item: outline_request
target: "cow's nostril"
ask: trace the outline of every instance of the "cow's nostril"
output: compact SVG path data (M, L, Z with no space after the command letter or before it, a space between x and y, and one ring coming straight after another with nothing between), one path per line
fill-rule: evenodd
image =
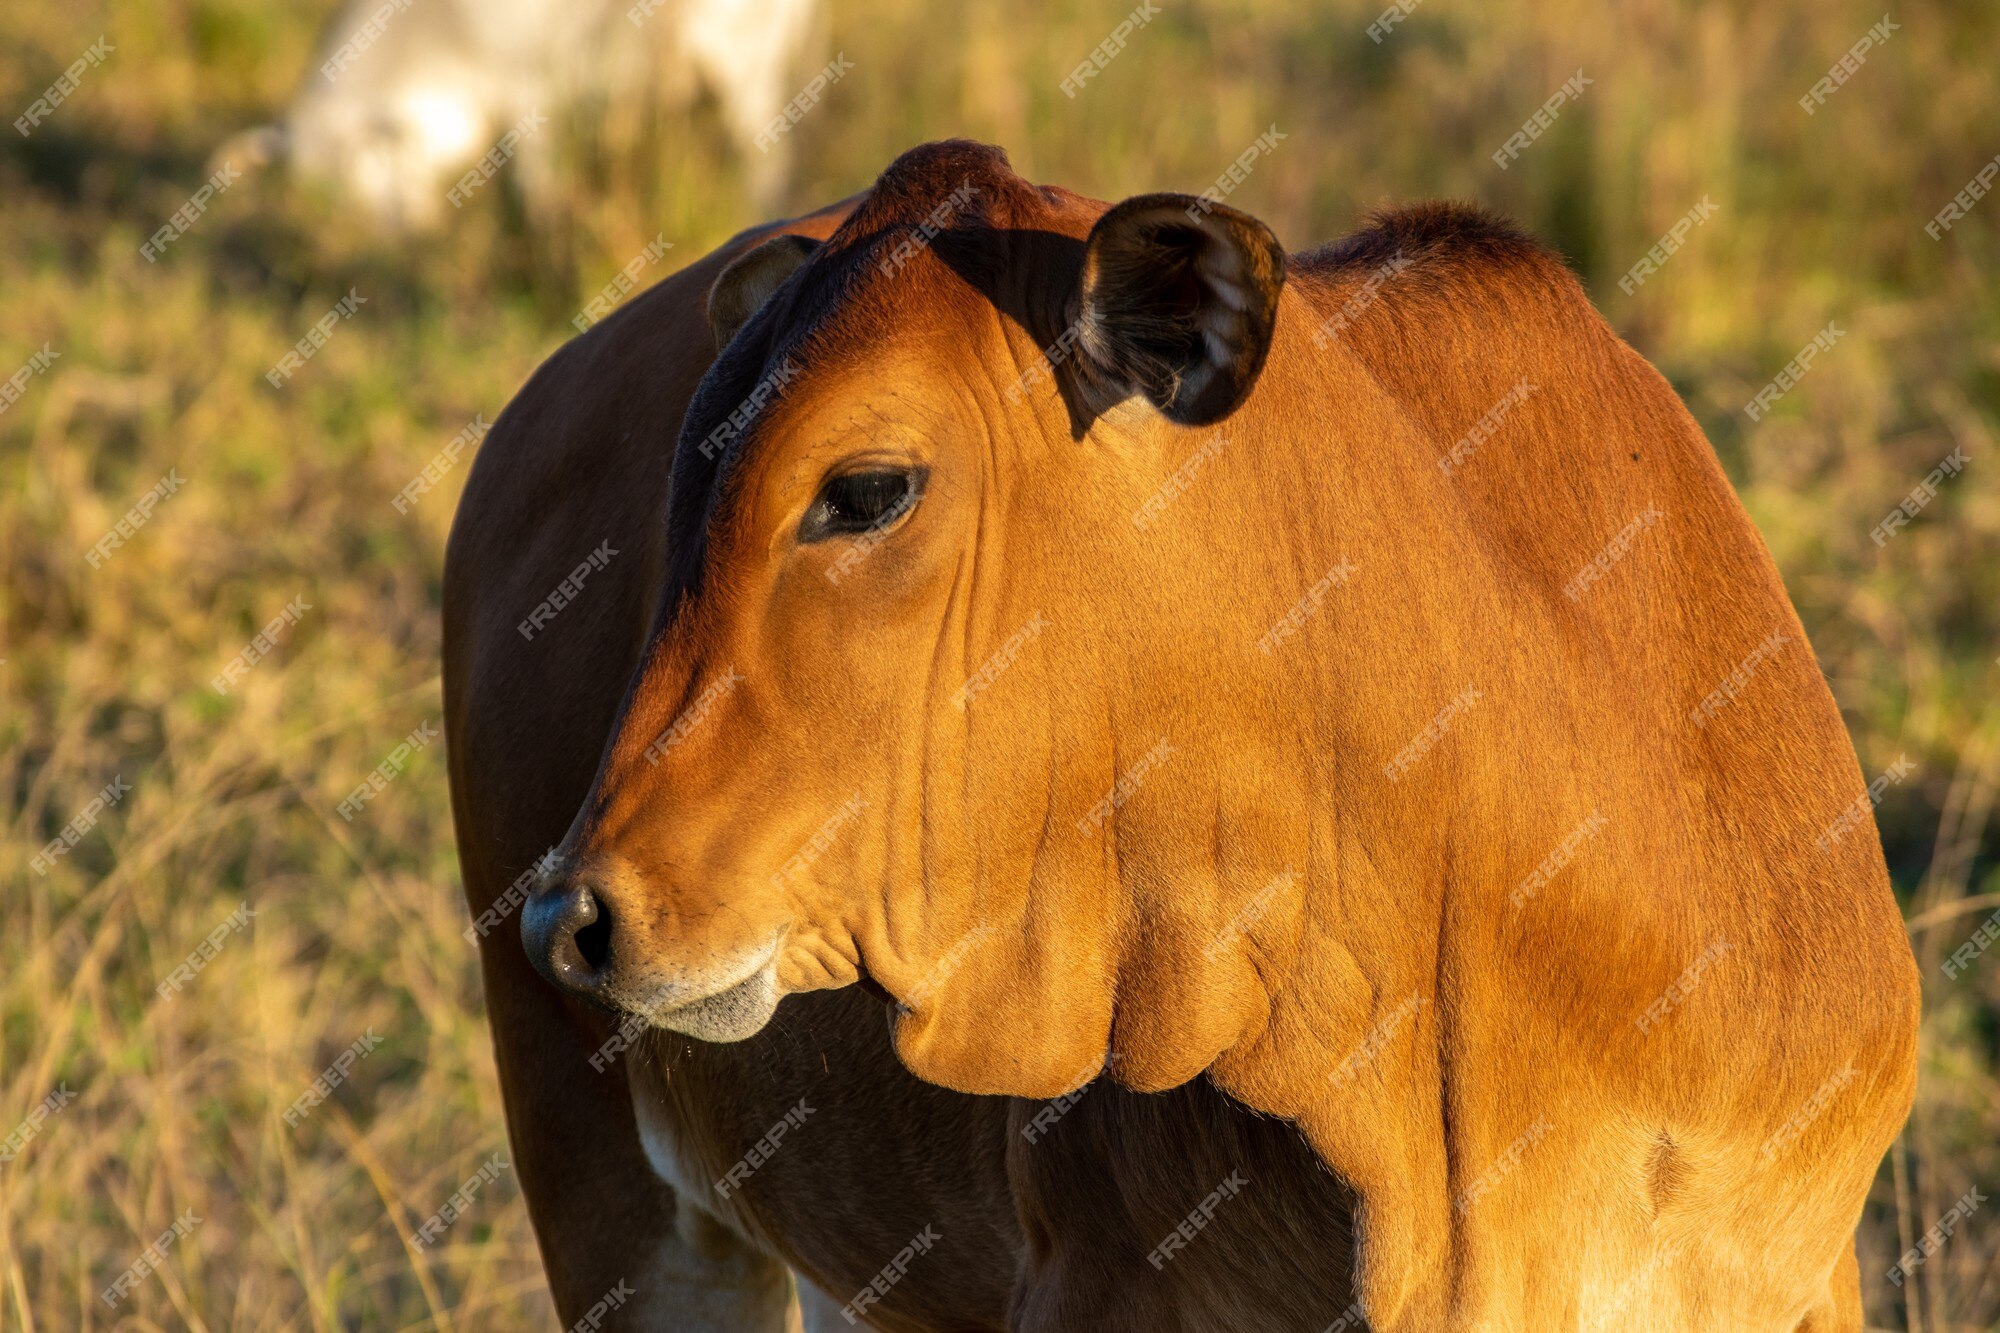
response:
M612 926L609 914L600 899L595 919L578 929L574 935L574 943L583 961L592 972L602 971L609 956Z
M574 880L533 895L522 912L522 935L531 961L552 983L578 994L592 995L603 980L603 970L610 955L612 924L603 903L586 884Z

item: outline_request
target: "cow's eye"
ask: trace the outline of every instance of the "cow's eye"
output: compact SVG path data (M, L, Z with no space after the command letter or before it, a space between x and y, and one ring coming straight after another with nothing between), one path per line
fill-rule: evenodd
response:
M814 542L838 535L854 535L887 528L912 508L921 490L922 477L920 471L874 470L845 473L828 479L805 516L799 533L801 542Z

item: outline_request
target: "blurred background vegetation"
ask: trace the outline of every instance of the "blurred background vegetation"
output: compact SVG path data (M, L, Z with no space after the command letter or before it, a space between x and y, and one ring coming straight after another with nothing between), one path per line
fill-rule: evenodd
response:
M33 135L0 134L0 380L46 345L60 356L0 416L0 895L0 1136L61 1087L76 1094L0 1172L0 1328L547 1328L553 1324L524 1207L507 1172L431 1250L402 1240L505 1140L473 949L465 944L441 747L426 750L350 824L334 808L408 732L436 719L440 553L466 462L402 514L390 500L475 416L492 417L542 358L573 333L569 318L657 234L675 244L649 283L753 221L742 169L705 115L567 122L562 209L530 230L508 188L485 190L438 235L385 240L352 210L268 170L238 182L155 264L138 247L198 186L229 136L273 119L312 72L329 0L86 0L0 9L0 107L10 121L101 35L115 49ZM1865 4L1425 2L1376 43L1376 3L1172 0L1076 98L1058 85L1131 7L1122 2L932 8L909 0L833 0L825 43L797 79L839 51L855 66L802 121L786 205L798 211L859 190L903 147L956 133L1004 144L1022 173L1109 199L1158 188L1201 190L1271 124L1287 136L1232 197L1298 250L1341 235L1376 205L1442 195L1488 202L1565 252L1610 320L1670 377L1703 425L1778 559L1871 778L1905 756L1917 766L1877 812L1926 983L1923 1080L1912 1124L1884 1167L1860 1239L1871 1326L1932 1331L2000 1328L2000 1221L1983 1209L1901 1289L1886 1270L1969 1187L2000 1194L2000 948L1949 978L1940 963L2000 905L1993 809L2000 772L2000 462L1992 453L2000 412L2000 202L1988 201L1936 241L1923 227L2000 147L2000 7L1922 2L1811 117L1796 102L1884 14ZM226 700L208 680L296 595L311 609ZM1830 321L1845 335L1764 421L1749 422L1743 405ZM350 288L368 301L281 390L263 372ZM188 1209L203 1219L114 1312L96 1294ZM132 791L44 876L28 860L114 777ZM1908 528L1878 548L1870 530L1956 447L1969 462ZM383 1043L296 1129L282 1113L336 1055L372 1031ZM1490 156L1578 68L1593 82L1504 173ZM163 1000L153 988L243 901L257 912L181 994ZM1616 279L1702 198L1718 211L1633 295ZM86 553L170 469L185 484L96 568Z

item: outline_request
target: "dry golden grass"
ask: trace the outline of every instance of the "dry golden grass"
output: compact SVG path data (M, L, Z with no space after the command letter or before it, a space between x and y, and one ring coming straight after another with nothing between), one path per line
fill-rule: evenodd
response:
M190 192L223 137L272 114L306 71L324 0L110 0L94 6L13 6L0 16L0 107L12 117L102 32L117 49L49 123L0 152L0 379L46 343L61 356L0 418L0 770L9 853L0 859L0 1137L61 1087L76 1094L0 1172L0 1329L548 1328L554 1321L510 1172L428 1251L403 1240L505 1141L474 959L464 939L440 748L428 748L350 823L336 806L406 734L439 716L436 621L442 545L464 464L404 516L389 500L477 412L492 416L609 274L659 232L677 246L655 277L752 220L709 138L638 124L639 156L604 151L555 233L523 239L496 195L430 242L379 246L342 215L267 178L238 184L155 266L137 245ZM959 132L1005 143L1024 172L1100 195L1207 186L1270 123L1288 136L1233 197L1299 248L1338 235L1377 203L1441 194L1488 200L1569 253L1608 316L1671 376L1710 434L1780 562L1872 776L1905 754L1919 766L1879 811L1927 981L1924 1075L1918 1110L1867 1211L1861 1257L1875 1324L1931 1331L2000 1328L2000 1225L1983 1209L1899 1292L1888 1267L1966 1188L2000 1185L2000 949L1949 979L1940 964L1992 910L2000 765L2000 479L1992 448L2000 411L1999 202L1934 243L1922 225L1998 149L2000 11L1925 3L1813 117L1794 102L1882 14L1864 6L1424 4L1380 45L1365 36L1372 4L1173 3L1075 100L1058 83L1130 6L1033 4L941 14L910 0L855 0L836 9L833 41L856 66L800 128L799 205L852 192L909 143ZM350 287L369 302L283 390L262 372ZM1844 338L1761 425L1741 406L1829 320ZM1910 528L1879 549L1869 531L1954 446L1971 461ZM1488 156L1577 67L1595 82L1504 174ZM1616 278L1704 194L1720 208L1658 275L1628 297ZM208 681L296 595L311 608L226 699ZM44 875L29 859L115 777L132 790ZM333 1058L371 1032L382 1043L296 1128L283 1113ZM202 1219L114 1311L97 1294L189 1210ZM185 484L95 569L85 553L169 469ZM154 988L243 903L256 915L171 999Z

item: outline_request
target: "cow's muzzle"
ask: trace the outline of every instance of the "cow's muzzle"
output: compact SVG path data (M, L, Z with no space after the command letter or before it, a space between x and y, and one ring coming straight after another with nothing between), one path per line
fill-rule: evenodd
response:
M555 987L581 1000L644 1018L651 1025L710 1041L738 1041L759 1031L770 1018L780 996L775 973L776 956L784 933L778 932L761 947L728 949L720 956L689 962L655 956L660 944L618 919L621 891L629 899L634 886L628 878L610 884L569 862L552 867L521 909L522 941L532 965Z

